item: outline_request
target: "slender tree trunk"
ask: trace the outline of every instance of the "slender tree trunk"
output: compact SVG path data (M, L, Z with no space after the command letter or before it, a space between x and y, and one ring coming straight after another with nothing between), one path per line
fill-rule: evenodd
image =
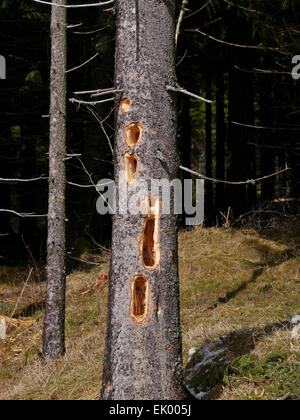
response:
M36 155L36 141L33 137L30 141L26 141L20 153L21 160L20 169L20 173L25 175L23 177L34 178L36 175L36 159L30 159ZM37 251L38 251L37 232L37 219L33 218L25 218L20 220L19 234L22 236L24 241L29 247L35 258L38 258ZM22 186L22 192L20 196L20 207L24 213L28 212L29 213L38 208L36 200L36 191L37 185L29 185ZM22 135L30 135L29 130L29 126L31 131L31 135L35 135L39 130L39 126L30 120L21 127Z
M226 136L225 123L224 100L225 91L224 82L224 70L219 60L217 69L216 80L216 178L221 180L225 180L225 140ZM216 183L216 212L218 217L220 215L220 211L224 211L225 205L225 191L224 184L220 183Z
M272 115L273 107L272 84L271 79L261 76L260 108L260 122L262 126L273 126ZM275 172L274 161L274 149L267 147L272 145L274 136L277 133L270 130L261 130L261 140L262 146L267 146L261 148L261 177ZM274 178L270 178L261 183L261 201L270 201L274 199L275 193L275 187Z
M66 111L66 80L65 76L66 64L66 8L52 6L51 28L52 46L51 54L50 97L50 135L49 158L49 196L48 219L47 264L47 282L46 309L43 336L43 358L47 362L57 359L65 354L65 335L64 331L65 315L65 196L66 180L65 171ZM64 4L66 0L55 0L60 4Z
M212 108L211 104L206 104L206 176L212 177ZM207 225L211 224L213 220L212 214L213 208L213 185L211 181L206 181L205 186L205 217ZM206 97L209 98L212 96L211 87L211 78L208 73L206 76Z
M244 101L245 111L245 115L244 120L246 124L254 125L255 121L254 120L254 78L251 73L247 73L246 76ZM245 129L245 138L246 160L247 166L246 171L246 175L247 179L256 179L256 147L249 143L253 142L253 129ZM257 189L256 185L247 185L247 208L251 208L256 206L257 202ZM249 60L249 67L253 62L253 56L251 53L248 58Z
M190 98L186 95L182 95L180 98L180 109L181 109L179 122L178 137L179 137L178 148L180 155L182 165L188 168L192 167L191 166L191 129L190 106ZM181 225L184 229L186 226L186 218L189 217L185 211L183 211L181 218ZM184 178L185 174L182 172L182 181ZM182 202L184 203L184 193L183 195ZM183 183L183 192L185 187ZM184 204L182 208L184 209Z
M12 111L12 105L1 91L0 98L0 115L1 137L3 137L0 142L0 177L5 178L15 177L15 168L13 164L15 157L14 143L11 138L11 125L14 125L9 121L5 121L6 117L1 114L8 111ZM1 212L0 215L0 234L10 234L7 236L0 236L0 257L0 263L7 264L11 246L12 227L9 213ZM0 183L1 208L6 209L11 209L11 200L12 190L11 185L8 185ZM11 88L14 86L10 86L10 80L6 80L6 88ZM13 248L15 251L15 244L13 244Z
M9 158L13 159L13 155L12 146L9 145L8 140L6 144L2 139L0 146L0 177L6 178L13 177L12 166L9 161ZM6 209L10 209L11 195L11 186L0 183L1 208ZM0 234L11 233L10 217L9 213L1 212L0 215ZM5 135L9 141L10 135L10 127L8 126L3 128L1 133L4 138ZM0 243L4 245L7 241L7 237L0 237ZM2 112L2 103L0 103L0 109ZM0 249L5 249L5 245L4 247Z
M234 68L235 61L233 61L229 76L229 123L228 146L229 163L228 172L228 179L231 181L242 181L247 179L246 146L246 128L234 124L232 121L245 124L245 111L244 104L240 101L244 98L244 94L247 90L245 84L247 79L241 71ZM235 217L238 216L246 210L246 185L230 185L226 188L228 196L228 204L231 208Z
M289 166L291 167L290 182L289 195L294 198L300 198L300 169L299 148L297 151L300 145L298 132L289 134L289 140L288 144L290 148L289 154ZM299 85L296 81L294 81L292 94L293 92L292 102L293 106L293 110L295 113L295 117L292 122L299 127L300 122L300 118L298 112L300 105L300 100L299 98L300 94L300 90Z
M144 201L147 206L147 214L121 214L119 210L113 219L112 251L110 277L107 335L103 377L102 399L182 399L185 395L182 378L181 334L180 329L178 263L176 216L161 214L159 207L160 196L150 197L146 195ZM178 165L176 150L176 103L174 95L166 90L166 85L175 83L175 0L150 2L135 0L117 0L116 70L115 83L117 88L123 91L121 103L116 109L115 170L116 183L123 176L121 171L127 168L126 177L128 182L137 182L142 176L148 183L152 179L175 179ZM158 158L157 150L164 156L164 162Z
M192 167L191 166L191 129L190 106L190 98L187 96L182 96L182 128L181 132L182 142L181 146L182 148L182 165L188 168Z

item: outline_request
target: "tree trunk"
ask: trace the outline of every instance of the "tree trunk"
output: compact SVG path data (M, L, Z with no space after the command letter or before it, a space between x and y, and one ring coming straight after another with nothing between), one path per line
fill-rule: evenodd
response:
M247 90L245 84L247 80L243 72L234 68L235 61L233 61L229 74L229 110L228 115L229 120L228 149L229 162L228 169L228 181L243 181L247 179L246 146L245 135L246 137L246 127L235 125L234 122L245 124L245 112L244 103L241 104L241 98L245 98L244 94ZM228 206L231 207L234 217L237 217L245 211L246 207L246 185L228 185L226 190L228 197Z
M181 161L183 166L190 168L191 166L191 129L190 106L190 100L189 96L184 95L181 97L182 105L182 112L181 117L182 121L181 126L181 156L182 154Z
M184 167L191 168L191 129L190 106L190 97L186 95L181 95L180 100L180 117L178 123L178 147L181 163ZM180 222L180 225L182 228L186 228L186 220L189 215L183 210ZM183 171L180 178L183 180L186 174ZM182 202L184 203L184 192ZM183 183L183 193L185 188ZM184 204L183 208L184 210Z
M300 198L300 162L299 155L300 157L299 149L300 145L299 140L299 134L297 130L295 133L289 133L289 138L288 145L290 149L288 153L289 161L289 167L291 167L290 180L289 195L293 198ZM292 96L291 103L292 101L293 112L295 116L292 121L294 125L299 126L300 122L300 119L298 111L300 106L300 100L299 98L300 94L300 90L299 85L295 80L292 87Z
M254 76L250 73L245 73L245 90L244 101L245 115L244 120L245 124L253 125L255 124L254 117L255 119L254 111L255 113L254 104ZM247 156L246 161L247 165L245 174L247 179L253 179L257 178L256 173L256 146L252 145L253 139L253 129L249 128L246 128L245 133L245 147ZM247 208L251 209L256 206L257 202L257 186L248 184L247 187ZM249 67L253 62L253 56L251 53L248 58L249 58Z
M221 180L225 180L225 140L226 136L225 123L224 98L225 93L224 80L224 70L221 63L221 59L219 57L216 78L216 178ZM224 211L225 207L225 189L223 183L216 183L216 214L218 218L220 216L220 212Z
M273 125L272 116L273 108L272 79L261 76L260 89L261 87L260 98L260 125L269 127ZM261 172L260 176L264 176L275 172L274 157L274 150L268 146L272 146L274 136L277 133L270 130L261 130L261 143L263 147L261 149ZM263 181L261 185L261 200L265 202L269 202L273 200L275 195L275 185L274 178L270 178Z
M65 354L65 335L64 331L65 315L65 194L66 182L65 169L66 113L66 80L65 76L66 64L66 8L52 6L51 28L52 46L51 54L50 97L50 135L49 158L49 196L48 219L47 264L47 282L46 309L43 336L43 358L47 362L57 359ZM64 4L65 0L55 0L60 4Z
M212 108L211 104L206 103L206 108L206 155L205 153L206 159L206 177L212 177ZM205 181L205 213L206 225L209 226L213 221L213 185L211 181ZM211 88L211 79L210 74L206 74L206 97L210 99L212 95Z
M21 162L20 165L20 172L24 178L34 178L36 175L36 159L30 159L36 155L36 139L32 138L24 144L20 153ZM38 258L38 252L39 248L37 240L37 218L25 218L20 220L19 234L29 248L36 259ZM22 186L22 192L20 195L20 207L24 213L29 213L37 209L36 191L37 185L29 184ZM21 127L22 135L28 136L38 134L40 126L33 121L30 120ZM31 133L28 131L30 126Z
M180 328L177 237L176 216L161 214L159 210L160 197L146 195L144 200L148 205L148 215L121 214L118 208L113 220L112 251L110 277L107 334L103 378L102 399L114 400L163 399L182 399L185 394L182 379L181 333ZM126 173L127 181L136 182L143 177L148 183L154 178L171 180L175 178L178 165L176 150L176 102L173 93L167 92L166 85L175 83L175 0L148 2L136 0L117 0L116 68L115 87L123 91L121 103L116 110L115 167L115 179L117 183L127 160L131 156L132 167L130 173ZM158 158L157 151L164 156L164 162ZM117 196L121 193L117 185Z

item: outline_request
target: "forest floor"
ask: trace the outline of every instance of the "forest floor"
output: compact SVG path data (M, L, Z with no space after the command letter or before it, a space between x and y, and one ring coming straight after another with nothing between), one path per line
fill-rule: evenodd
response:
M184 360L186 364L190 348L197 348L222 337L230 337L234 344L231 348L234 357L243 356L244 366L220 379L209 395L210 399L300 399L300 338L292 340L288 319L300 314L300 221L296 219L262 231L246 230L236 230L229 228L200 228L180 233L179 244L183 346ZM71 273L67 280L66 337L67 356L53 365L44 366L40 361L43 307L45 283L35 281L37 274L30 279L21 296L29 269L0 267L0 314L5 315L9 327L6 341L0 339L0 399L53 399L95 399L99 397L105 337L107 294L107 277L109 257L98 257L101 266L94 266L89 270L80 269ZM269 354L276 355L276 369L271 370L264 363ZM255 368L256 361L259 365L259 372L252 373L248 366ZM284 374L278 367L282 362L285 367ZM13 320L8 318L14 313Z

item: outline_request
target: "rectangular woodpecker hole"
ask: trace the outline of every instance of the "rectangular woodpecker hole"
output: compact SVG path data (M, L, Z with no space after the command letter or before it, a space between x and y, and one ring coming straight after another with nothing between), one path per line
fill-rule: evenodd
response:
M148 309L149 282L144 276L138 275L133 278L131 288L131 317L138 323L143 323L147 317Z
M143 264L145 268L150 269L155 269L159 265L161 253L160 250L160 237L159 239L160 231L159 221L160 213L160 204L158 199L154 198L148 198L148 215L145 220L142 236L141 247L141 251Z
M125 163L125 167L126 179L127 184L130 184L134 182L136 177L137 167L137 158L129 153L126 153L124 159Z
M126 126L124 130L124 137L126 142L129 147L133 147L141 140L143 133L143 128L141 123L139 122L135 122Z
M146 267L153 267L155 264L155 257L154 240L155 224L155 220L152 216L148 216L146 220L143 235L143 262Z

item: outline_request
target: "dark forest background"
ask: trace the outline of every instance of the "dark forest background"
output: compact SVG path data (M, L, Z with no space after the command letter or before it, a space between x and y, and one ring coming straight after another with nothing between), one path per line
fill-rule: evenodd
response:
M182 23L178 47L177 68L179 84L190 91L213 100L213 104L209 105L187 96L178 96L178 149L182 165L213 178L230 181L244 181L257 178L280 171L288 166L290 170L257 184L237 185L205 182L205 226L220 225L230 222L238 227L245 223L256 223L252 215L263 214L267 218L282 212L289 214L300 197L300 108L300 82L292 78L292 57L300 53L300 9L297 0L221 0L201 1L190 0ZM0 80L0 178L35 178L48 173L49 114L49 73L50 59L49 6L37 4L30 0L0 0L0 54L7 59L7 80ZM68 154L77 155L67 160L68 187L67 192L67 249L70 263L83 252L97 250L102 246L110 248L110 218L98 215L96 211L97 194L94 188L83 188L71 184L88 185L101 179L113 177L112 157L107 137L113 142L114 128L113 103L109 102L93 108L98 120L86 107L68 103ZM74 69L98 53L97 57L86 65L68 73L68 97L77 97L74 92L84 90L110 88L114 82L114 8L102 9L97 8L73 9L68 10L68 35L68 69ZM31 182L0 182L0 209L12 210L22 213L34 213L42 217L23 218L8 212L0 211L0 264L22 264L32 255L36 260L45 261L47 198L47 180ZM181 4L178 0L178 12Z

